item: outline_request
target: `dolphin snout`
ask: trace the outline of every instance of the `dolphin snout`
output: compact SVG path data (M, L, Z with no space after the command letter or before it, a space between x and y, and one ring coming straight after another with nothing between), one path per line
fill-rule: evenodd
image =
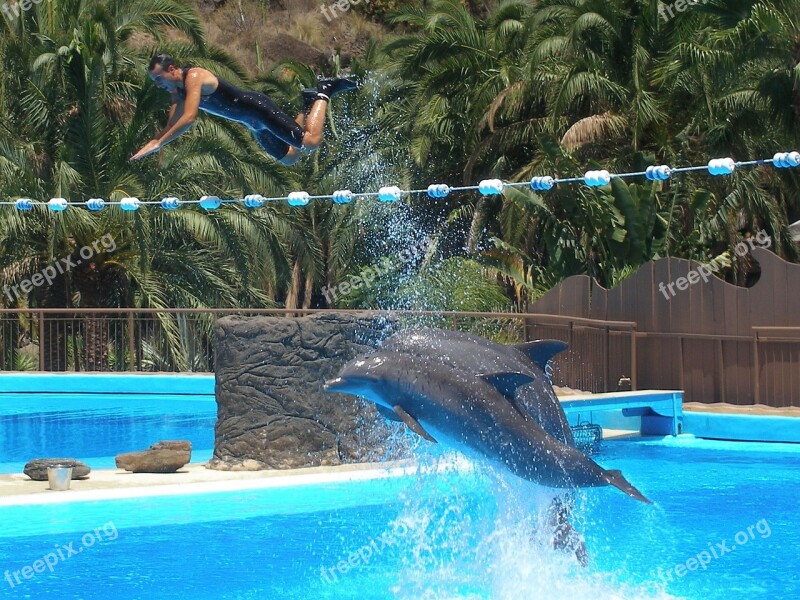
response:
M336 377L336 378L328 380L324 383L323 388L326 391L335 391L340 388L344 386L345 383L343 377Z

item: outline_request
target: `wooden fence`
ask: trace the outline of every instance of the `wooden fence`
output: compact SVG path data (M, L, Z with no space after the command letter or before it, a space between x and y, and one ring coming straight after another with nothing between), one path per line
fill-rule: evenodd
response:
M640 389L684 389L686 402L724 402L741 405L762 404L778 407L800 406L800 266L784 261L769 251L756 248L752 256L761 266L760 276L754 287L744 288L731 285L704 271L697 262L671 258L648 263L612 290L607 290L586 276L571 277L554 288L529 308L534 312L609 321L625 318L635 324L632 378ZM621 356L626 355L625 341L610 338L607 352L618 356L610 361L613 377ZM598 373L600 347L585 350L574 348L593 372ZM569 334L562 331L551 335L566 340Z

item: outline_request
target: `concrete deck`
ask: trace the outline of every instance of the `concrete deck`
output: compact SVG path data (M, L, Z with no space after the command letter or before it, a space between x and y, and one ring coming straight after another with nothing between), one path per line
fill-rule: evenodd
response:
M627 438L637 438L642 437L641 432L637 430L617 429L613 429L603 428L603 439L606 440L622 439Z
M33 481L22 473L0 474L0 507L7 505L48 503L88 500L98 500L130 497L185 494L285 486L324 482L393 477L416 473L421 467L414 459L381 463L367 463L285 470L245 471L222 471L207 469L204 463L191 463L173 474L130 473L119 469L92 470L88 479L71 481L71 490L60 492L50 491L48 481ZM603 436L605 440L641 437L639 431L618 429L603 429ZM453 468L453 465L442 464L436 468Z
M51 491L47 481L33 481L22 473L0 475L0 506L27 504L45 504L74 501L99 500L146 496L155 496L230 491L329 482L389 478L415 473L420 469L419 464L411 460L382 463L369 463L288 470L252 471L219 471L207 469L204 463L191 463L175 473L165 474L131 473L116 469L102 470L93 470L86 480L72 480L69 491ZM458 468L458 464L444 464L433 467L443 470Z
M736 405L725 403L710 403L691 402L682 404L684 411L723 414L753 415L766 416L781 416L800 417L800 407L793 407L777 408L764 405Z

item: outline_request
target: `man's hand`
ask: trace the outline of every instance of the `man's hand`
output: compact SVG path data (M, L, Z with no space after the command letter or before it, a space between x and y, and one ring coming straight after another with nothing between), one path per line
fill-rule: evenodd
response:
M149 142L130 158L130 161L138 160L152 154L159 152L161 148L161 143L158 139L154 139Z

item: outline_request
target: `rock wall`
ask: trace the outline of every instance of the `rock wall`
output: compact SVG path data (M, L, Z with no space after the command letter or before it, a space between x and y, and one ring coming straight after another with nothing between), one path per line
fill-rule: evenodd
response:
M363 317L338 313L326 313L303 318L233 316L220 319L215 328L216 358L216 395L218 406L214 455L208 468L223 470L283 469L357 462L397 457L398 448L391 448L392 430L370 403L354 397L324 392L322 386L325 380L334 377L344 363L357 355L369 352L396 329L396 324L385 318Z

